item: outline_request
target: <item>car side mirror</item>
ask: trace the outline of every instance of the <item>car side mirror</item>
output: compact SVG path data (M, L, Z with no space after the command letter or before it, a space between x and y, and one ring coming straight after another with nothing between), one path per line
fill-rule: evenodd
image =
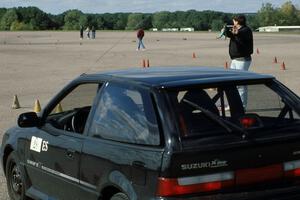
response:
M18 126L21 127L25 127L23 128L30 127L35 127L39 125L39 120L40 120L36 113L34 112L26 112L28 113L24 113L19 116L18 121Z

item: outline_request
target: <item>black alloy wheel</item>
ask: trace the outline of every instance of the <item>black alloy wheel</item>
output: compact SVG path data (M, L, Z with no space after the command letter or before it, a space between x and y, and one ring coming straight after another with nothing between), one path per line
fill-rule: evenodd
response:
M7 160L6 167L6 175L8 192L11 200L25 200L27 199L25 195L25 188L24 175L23 175L19 165L16 161L16 158L14 154L15 153L11 153L8 158Z
M116 194L112 196L110 200L129 200L129 199L126 194L122 193L116 193Z

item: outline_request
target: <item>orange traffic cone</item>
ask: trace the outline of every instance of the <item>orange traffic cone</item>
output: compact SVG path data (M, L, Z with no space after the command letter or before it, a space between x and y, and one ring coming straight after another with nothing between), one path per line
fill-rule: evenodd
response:
M41 112L41 108L39 100L36 100L34 106L34 112L38 113Z
M227 69L228 69L228 62L226 61L224 65L224 68Z
M145 67L150 67L149 59L147 59L147 66Z
M146 66L146 62L144 58L142 61L142 67L145 68Z
M281 70L286 70L286 67L284 61L281 65Z
M192 58L196 58L196 55L193 51Z
M273 62L274 63L278 63L277 58L275 55Z

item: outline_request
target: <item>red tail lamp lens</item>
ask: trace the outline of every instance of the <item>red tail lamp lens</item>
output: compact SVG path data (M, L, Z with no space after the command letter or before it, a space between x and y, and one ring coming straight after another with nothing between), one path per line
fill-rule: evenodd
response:
M237 185L241 185L255 183L273 180L282 178L283 176L283 168L282 164L276 164L278 165L273 165L265 167L259 168L248 169L238 170L235 173L236 183Z
M159 178L157 193L158 196L172 196L188 194L206 192L214 191L234 186L234 176L232 172L228 172L226 173L206 175L202 176L173 179L171 178Z
M257 121L253 118L246 117L241 119L240 118L240 122L244 128L249 128L253 126L256 122Z

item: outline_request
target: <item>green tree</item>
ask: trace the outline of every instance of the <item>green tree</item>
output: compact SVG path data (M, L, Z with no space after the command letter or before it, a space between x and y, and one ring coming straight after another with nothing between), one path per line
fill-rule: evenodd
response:
M142 28L142 24L144 19L145 19L144 14L140 13L133 13L129 15L128 18L126 29L129 30L135 30L141 28Z
M224 22L222 20L218 19L214 20L213 19L211 26L211 27L213 31L217 31L221 30L224 25Z
M24 22L14 21L12 24L10 29L13 30L34 30L32 26L29 24L25 24Z
M102 16L98 15L100 16L97 16L95 21L97 29L104 29L104 24L105 22Z
M6 13L2 16L0 24L0 28L3 30L10 30L13 23L18 21L18 16L17 12L15 8L11 8L13 9L8 9Z
M187 23L187 19L186 21L188 13L184 11L176 11L174 14L174 19L176 22L176 26L179 27L188 27L189 25Z
M84 15L81 11L77 10L70 10L68 11L67 11L64 17L64 24L65 22L63 29L68 30L78 30L82 24L80 24L80 17L81 19L83 23L84 21L84 19L80 16Z
M291 1L288 1L284 3L279 10L280 19L279 22L280 25L299 25L298 11L299 12L296 8L292 3Z
M126 29L128 18L129 14L123 13L116 13L116 16L117 20L115 24L114 25L114 30L122 30Z
M260 27L260 23L257 17L258 16L254 14L252 15L247 15L247 25L253 30L255 30L259 28Z
M19 21L23 23L24 25L27 24L31 29L38 30L46 30L51 28L53 24L52 20L50 19L49 15L44 12L36 7L18 7L17 10L19 17ZM22 27L27 27L25 26L24 26Z
M0 22L2 17L7 11L7 9L5 8L0 8Z
M147 30L153 27L152 24L152 15L150 14L144 14L142 22L141 22L137 28L142 28Z
M192 27L196 30L209 30L207 29L219 30L222 24L231 21L233 14L231 13L224 13L212 11L198 11L194 10L170 12L164 11L151 14L143 13L119 13L89 14L85 14L78 10L69 10L58 15L52 15L44 12L36 7L19 7L11 9L0 8L0 29L5 30L40 30L55 29L78 30L80 26L93 26L98 29L117 30L131 29L131 30L140 28L147 29L154 27L159 29L166 28L171 28ZM300 25L300 11L291 1L287 1L280 7L276 8L270 3L263 4L257 14L247 14L247 18L248 24L252 29L256 29L260 26L279 25Z
M80 15L79 18L78 22L79 26L83 26L84 27L89 26L89 21L87 16L85 15Z
M187 19L186 21L188 22L187 27L192 27L196 29L194 30L207 30L209 22L207 20L205 23L205 18L207 18L207 16L204 12L200 12L193 10L189 10L188 12Z
M64 25L64 16L65 16L64 14L54 15L49 14L49 19L50 17L51 21L50 29L62 29Z
M259 21L261 26L272 26L278 23L279 14L278 9L274 8L272 4L270 3L265 3L267 4L263 4L261 9L259 10L257 16L258 14L258 19Z
M170 12L164 11L160 12L157 12L153 14L152 21L153 27L156 28L160 29L165 28L172 28L170 21Z
M103 29L110 30L114 30L114 26L117 20L116 19L114 14L106 13L102 15L104 21L103 28Z
M51 21L47 14L43 12L37 12L35 16L36 22L35 30L36 29L41 30L45 30L49 29L50 25L51 25Z

